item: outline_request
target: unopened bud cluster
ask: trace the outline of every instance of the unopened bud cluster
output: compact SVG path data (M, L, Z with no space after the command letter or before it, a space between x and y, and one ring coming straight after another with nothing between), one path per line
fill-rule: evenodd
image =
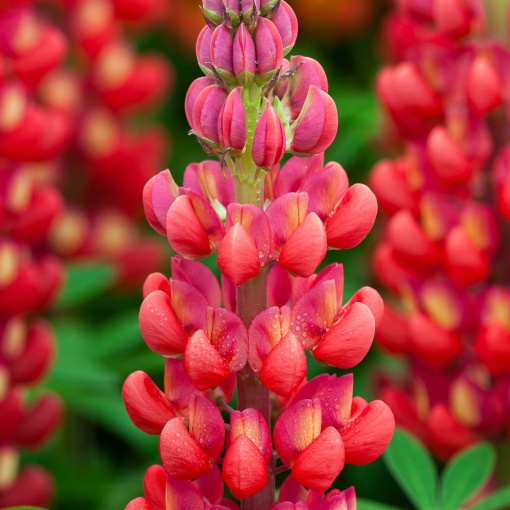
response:
M150 467L144 480L145 497L129 502L128 510L195 509L326 510L355 507L354 490L327 492L346 463L365 464L380 456L391 439L395 419L383 401L367 402L353 395L353 376L322 375L308 381L306 351L322 363L341 368L352 368L367 354L384 308L378 292L366 286L344 301L342 264L332 264L317 272L328 248L347 249L361 243L374 223L378 205L372 192L362 184L349 185L346 171L337 163L324 164L324 151L332 142L337 132L337 116L324 71L318 62L306 57L284 58L295 42L297 31L296 17L287 2L207 1L202 5L207 24L197 40L197 59L206 76L195 80L187 93L185 109L192 131L208 154L219 158L190 164L185 170L183 186L177 185L168 169L155 176L145 186L143 200L147 219L155 230L166 237L175 255L171 260L172 278L156 272L147 278L139 318L142 335L149 348L166 358L164 392L141 370L128 377L123 388L124 403L133 423L146 433L159 435L162 466ZM221 283L200 260L216 252ZM275 474L290 470L275 502ZM224 482L236 500L224 497ZM295 154L283 163L284 153ZM232 402L236 390L237 404Z
M437 0L426 3L416 1L402 2L387 23L386 33L389 50L397 62L380 71L376 90L392 124L394 135L404 143L404 153L396 160L380 162L372 171L371 184L385 213L382 239L374 254L374 268L381 282L396 295L393 307L386 307L378 338L381 345L390 352L407 355L411 363L408 391L393 385L387 385L382 395L390 403L398 421L422 437L439 457L447 458L460 449L483 438L498 440L507 437L510 430L510 254L509 247L510 177L508 99L510 50L507 43L498 41L494 14L489 11L497 5L476 1Z

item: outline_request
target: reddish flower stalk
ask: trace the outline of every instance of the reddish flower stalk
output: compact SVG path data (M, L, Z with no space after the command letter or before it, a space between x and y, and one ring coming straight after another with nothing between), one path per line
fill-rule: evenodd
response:
M377 206L374 195L365 185L349 185L345 170L337 163L324 164L324 150L332 143L337 131L336 105L327 93L327 78L318 61L305 57L284 58L297 37L297 19L286 1L207 0L202 6L207 23L197 41L197 62L207 76L194 80L187 94L185 109L191 128L206 152L219 158L187 166L182 187L176 185L168 169L149 180L144 190L144 207L148 221L157 232L166 236L173 251L171 279L157 272L147 277L139 319L143 339L154 352L166 357L164 393L143 371L131 374L124 384L123 399L132 421L144 432L159 435L163 468L151 466L144 481L145 498L134 499L126 509L239 509L238 503L224 497L223 481L243 509L334 509L339 505L354 508L354 490L326 493L346 463L365 464L380 456L391 439L395 419L383 401L367 402L353 395L353 376L321 376L306 382L306 351L325 364L349 369L361 361L369 349L384 306L377 292L366 286L343 304L343 266L334 263L315 274L328 249L352 248L363 240L375 220ZM211 271L196 261L216 252L221 286ZM275 503L275 474L291 470ZM229 406L237 389L236 411ZM285 152L295 154L281 165Z
M375 271L382 282L396 297L392 307L386 307L378 337L380 345L391 353L406 355L412 368L405 388L387 384L382 395L394 410L397 421L422 437L439 457L446 459L465 446L483 438L498 440L508 436L510 420L509 378L510 370L510 251L508 221L509 146L508 97L510 52L508 46L497 39L499 29L492 23L506 20L503 12L492 12L489 6L477 1L402 2L387 24L388 47L397 62L381 70L377 82L377 92L404 147L404 154L394 161L382 161L372 171L371 182L385 215L382 239L374 254ZM493 2L491 6L506 12L507 2Z

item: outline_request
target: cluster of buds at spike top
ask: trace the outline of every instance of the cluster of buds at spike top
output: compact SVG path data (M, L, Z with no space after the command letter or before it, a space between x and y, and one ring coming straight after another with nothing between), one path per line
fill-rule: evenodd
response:
M197 60L206 76L195 80L188 91L185 104L186 115L191 128L209 154L239 156L248 152L257 166L268 170L280 162L286 151L302 156L321 154L332 142L337 132L337 113L335 103L329 95L326 75L318 62L306 57L284 58L292 48L297 36L297 22L294 12L286 2L244 2L240 6L238 1L224 2L217 0L203 6L208 25L201 31L197 41ZM248 112L257 114L254 119L246 120Z
M483 438L498 440L510 434L510 401L508 392L510 376L510 283L508 214L510 173L509 147L501 134L508 130L508 98L510 50L496 39L491 39L491 27L484 28L487 8L477 1L437 0L426 3L415 1L402 2L387 24L387 43L398 62L381 70L377 82L378 95L404 147L404 154L394 161L380 161L371 172L371 185L385 214L380 242L374 252L374 269L379 279L395 296L394 306L386 306L377 338L381 346L390 353L407 355L412 365L406 389L388 384L382 394L392 407L398 422L420 435L440 458L447 458L465 446Z

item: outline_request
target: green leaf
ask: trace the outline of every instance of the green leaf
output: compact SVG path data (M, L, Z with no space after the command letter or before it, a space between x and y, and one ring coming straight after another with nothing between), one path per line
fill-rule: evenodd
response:
M89 300L102 293L111 287L116 279L116 273L112 265L104 264L79 263L67 265L66 282L57 302L56 307L61 308L68 308Z
M365 499L356 498L356 506L357 510L401 510L400 508Z
M470 510L500 510L506 508L510 505L510 487L506 487L499 490L492 494L484 500L470 507Z
M436 508L435 498L437 486L437 471L432 458L422 444L409 434L397 429L392 441L383 456L385 464L406 495L419 510L432 510Z
M20 506L16 506L18 507L11 507L4 509L7 510L44 510L39 507Z
M484 485L494 469L495 465L495 453L493 447L487 443L482 443L462 452L454 457L447 465L442 475L440 498L442 510L455 510L461 507L463 503L480 490Z

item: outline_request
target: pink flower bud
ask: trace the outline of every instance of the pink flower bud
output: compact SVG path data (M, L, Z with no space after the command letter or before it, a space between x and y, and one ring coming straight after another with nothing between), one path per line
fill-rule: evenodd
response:
M218 25L223 22L223 15L224 3L220 0L203 0L202 5L204 16L215 24Z
M200 77L193 81L188 89L185 100L185 112L188 123L193 130L193 107L199 94L207 87L215 84L214 80L208 77Z
M218 122L218 136L220 144L224 147L233 149L235 151L242 152L246 143L246 119L244 107L241 95L242 91L242 87L236 87L228 96L219 115Z
M503 85L500 77L492 62L488 58L483 55L478 55L471 64L467 77L466 90L467 98L470 105L478 115L484 115L501 104L503 97Z
M213 78L214 76L211 65L212 60L211 55L211 42L213 31L210 27L206 26L201 30L198 36L196 44L196 55L199 67L205 74Z
M231 31L224 22L213 31L210 43L211 62L220 76L228 83L232 83L235 82L233 63L233 37Z
M269 19L259 18L255 34L255 46L257 58L257 82L262 83L269 81L282 64L283 56L283 43L277 28Z
M298 33L298 21L294 11L288 3L284 0L282 0L278 9L275 14L271 17L271 21L276 27L281 37L283 48L283 56L287 55L292 49L296 41Z
M240 17L242 13L241 12L240 0L223 0L225 8L226 14L230 20L233 26L239 26L241 19Z
M192 335L188 341L184 352L183 363L184 368L193 385L197 390L204 391L210 389L227 380L230 374L227 364L218 351L214 348L204 331L200 330Z
M290 60L290 68L295 69L295 74L285 81L287 85L284 96L280 95L282 91L278 90L278 94L284 105L289 105L291 112L291 116L290 120L295 120L299 115L303 107L311 86L313 85L328 93L328 81L324 70L318 61L308 57L298 56L292 56Z
M291 127L292 143L291 141L290 149L294 154L306 156L322 152L330 146L336 136L338 125L338 119L336 106L332 98L324 91L312 85L309 89L307 96L300 114Z
M177 416L176 411L148 375L141 371L138 371L131 374L125 381L122 390L122 397L128 414L130 418L137 427L146 433L159 435L167 422L172 418Z
M276 111L267 99L266 106L264 111L260 117L255 130L252 152L253 159L257 166L264 168L269 168L279 162L285 153L286 143L285 133L283 125Z
M290 333L283 337L269 353L262 365L260 372L260 379L263 384L272 391L284 397L289 398L297 389L306 377L307 365L306 357L300 341L294 334Z
M212 85L203 89L198 95L192 109L192 128L196 135L200 138L213 143L219 143L218 132L218 120L220 112L227 98L227 93L220 85Z
M239 27L234 37L232 54L233 66L233 70L239 83L245 87L249 86L255 77L257 64L256 63L256 55L255 44L248 29L243 22Z
M241 0L241 10L244 22L249 25L251 20L252 16L258 16L260 9L260 0Z

